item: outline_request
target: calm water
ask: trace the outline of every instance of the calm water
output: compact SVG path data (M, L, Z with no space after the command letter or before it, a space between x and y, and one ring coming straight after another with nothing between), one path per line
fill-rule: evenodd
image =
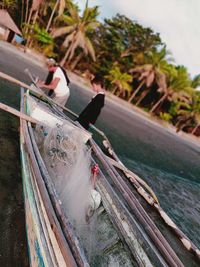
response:
M113 146L123 162L132 170L142 177L150 184L157 195L162 206L168 213L182 230L191 238L196 245L200 247L200 148L192 144L185 142L162 129L151 124L136 115L120 109L117 105L113 105L107 101L106 105L97 124L106 134L110 139ZM19 121L15 117L0 110L0 217L0 229L1 233L0 240L0 266L28 266L23 205L23 199L19 151ZM12 86L6 82L0 81L0 98L1 102L11 105L12 107L19 108L19 88ZM67 106L79 113L90 99L91 95L76 86L71 86L71 97ZM10 73L14 72L10 65L9 69ZM22 77L23 71L21 70L18 75ZM187 262L186 266L191 266Z
M15 117L0 110L0 233L1 231L0 240L0 266L5 267L16 267L14 266L24 267L28 266L28 262L25 231L23 198L21 174L19 139L19 121ZM19 108L19 89L10 85L8 88L8 83L0 81L0 96L1 102L8 104L15 108Z

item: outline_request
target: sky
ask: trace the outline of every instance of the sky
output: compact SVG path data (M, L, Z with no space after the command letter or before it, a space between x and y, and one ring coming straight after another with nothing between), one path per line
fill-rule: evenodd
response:
M200 73L200 0L89 0L89 6L93 6L98 5L100 10L100 19L113 17L117 13L124 15L133 20L146 27L151 27L154 32L158 32L163 42L167 44L167 49L171 51L176 64L186 66L192 78L193 77ZM75 0L82 10L84 7L87 0Z

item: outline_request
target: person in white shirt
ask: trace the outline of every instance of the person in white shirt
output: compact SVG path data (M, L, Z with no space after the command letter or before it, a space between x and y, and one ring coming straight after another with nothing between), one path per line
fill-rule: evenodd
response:
M66 103L70 95L70 91L68 86L70 82L68 77L64 69L58 65L57 65L55 60L51 58L47 60L47 65L49 72L45 82L40 80L37 84L38 86L43 88L44 89L49 89L50 91L48 95L57 103L63 106L65 106Z

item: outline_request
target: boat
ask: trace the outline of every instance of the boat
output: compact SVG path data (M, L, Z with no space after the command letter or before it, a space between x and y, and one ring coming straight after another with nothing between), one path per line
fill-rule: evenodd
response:
M21 111L32 118L36 124L21 118L20 123L20 142L24 196L26 220L26 228L29 252L30 266L57 266L61 267L68 266L95 266L113 267L122 266L128 267L135 266L185 266L180 258L152 220L143 207L125 178L125 174L132 179L141 195L150 202L155 197L150 193L146 194L138 183L137 176L125 168L107 142L107 155L97 144L93 139L91 133L85 130L75 121L70 118L70 114L65 114L62 109L47 97L42 97L39 93L28 91L24 92L22 88L21 99ZM82 177L87 173L87 183ZM91 168L91 174L87 171ZM92 185L93 177L95 181Z

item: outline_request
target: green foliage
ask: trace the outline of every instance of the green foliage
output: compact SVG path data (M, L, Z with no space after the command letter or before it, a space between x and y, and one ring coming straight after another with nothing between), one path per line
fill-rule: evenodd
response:
M33 32L34 32L32 37L36 39L36 40L42 44L51 44L53 43L53 39L51 35L44 29L42 29L37 25L39 24L35 24L33 28Z
M127 94L129 95L132 89L129 83L132 82L132 76L130 74L126 73L122 73L119 68L119 67L114 65L112 69L109 71L109 75L104 76L104 78L105 78L111 82L115 87L115 91L119 90L119 96L122 93L125 97L125 92L129 93Z
M81 48L86 56L90 54L93 60L96 60L95 56L95 52L89 35L95 28L99 26L99 22L95 19L98 15L98 7L94 7L92 8L86 7L84 11L82 16L80 16L75 6L71 5L68 10L69 15L63 15L62 20L67 24L66 26L57 28L52 31L52 36L55 38L62 36L65 36L64 43L63 41L62 46L67 48L65 55L60 64L63 65L67 59L68 64L74 56L78 48Z
M17 7L17 0L1 0L0 5L0 9L6 9L10 11L15 10Z
M192 80L192 84L190 85L194 88L196 88L200 86L200 74L196 75Z
M165 112L161 112L160 111L159 116L162 120L168 121L168 122L172 120L172 118L171 114Z
M182 113L182 114L186 112L186 113L191 111L191 105L178 101L180 102L172 102L172 103L169 109L169 113L172 117L176 117L178 115Z
M27 27L29 30L29 34L31 37L33 39L37 41L42 45L46 45L53 44L54 41L51 35L51 34L48 33L44 28L40 28L38 24L34 24L33 26L31 25L27 25Z
M144 110L142 111L149 112L149 108L147 107L146 107L142 109Z
M154 33L150 28L146 28L122 15L117 14L116 16L111 19L105 19L104 23L102 24L96 29L94 37L94 45L96 50L97 58L97 64L95 64L95 71L105 74L109 72L112 63L118 62L121 70L127 73L132 66L133 68L133 61L137 62L143 58L144 53L146 50L150 50L156 47L157 44L161 44L161 41L159 35Z
M52 37L44 28L40 28L38 24L34 24L33 26L28 25L29 33L28 37L29 35L31 38L31 42L33 47L34 45L34 49L39 50L37 51L41 52L49 57L56 57L56 55L53 51L55 46L54 41Z

